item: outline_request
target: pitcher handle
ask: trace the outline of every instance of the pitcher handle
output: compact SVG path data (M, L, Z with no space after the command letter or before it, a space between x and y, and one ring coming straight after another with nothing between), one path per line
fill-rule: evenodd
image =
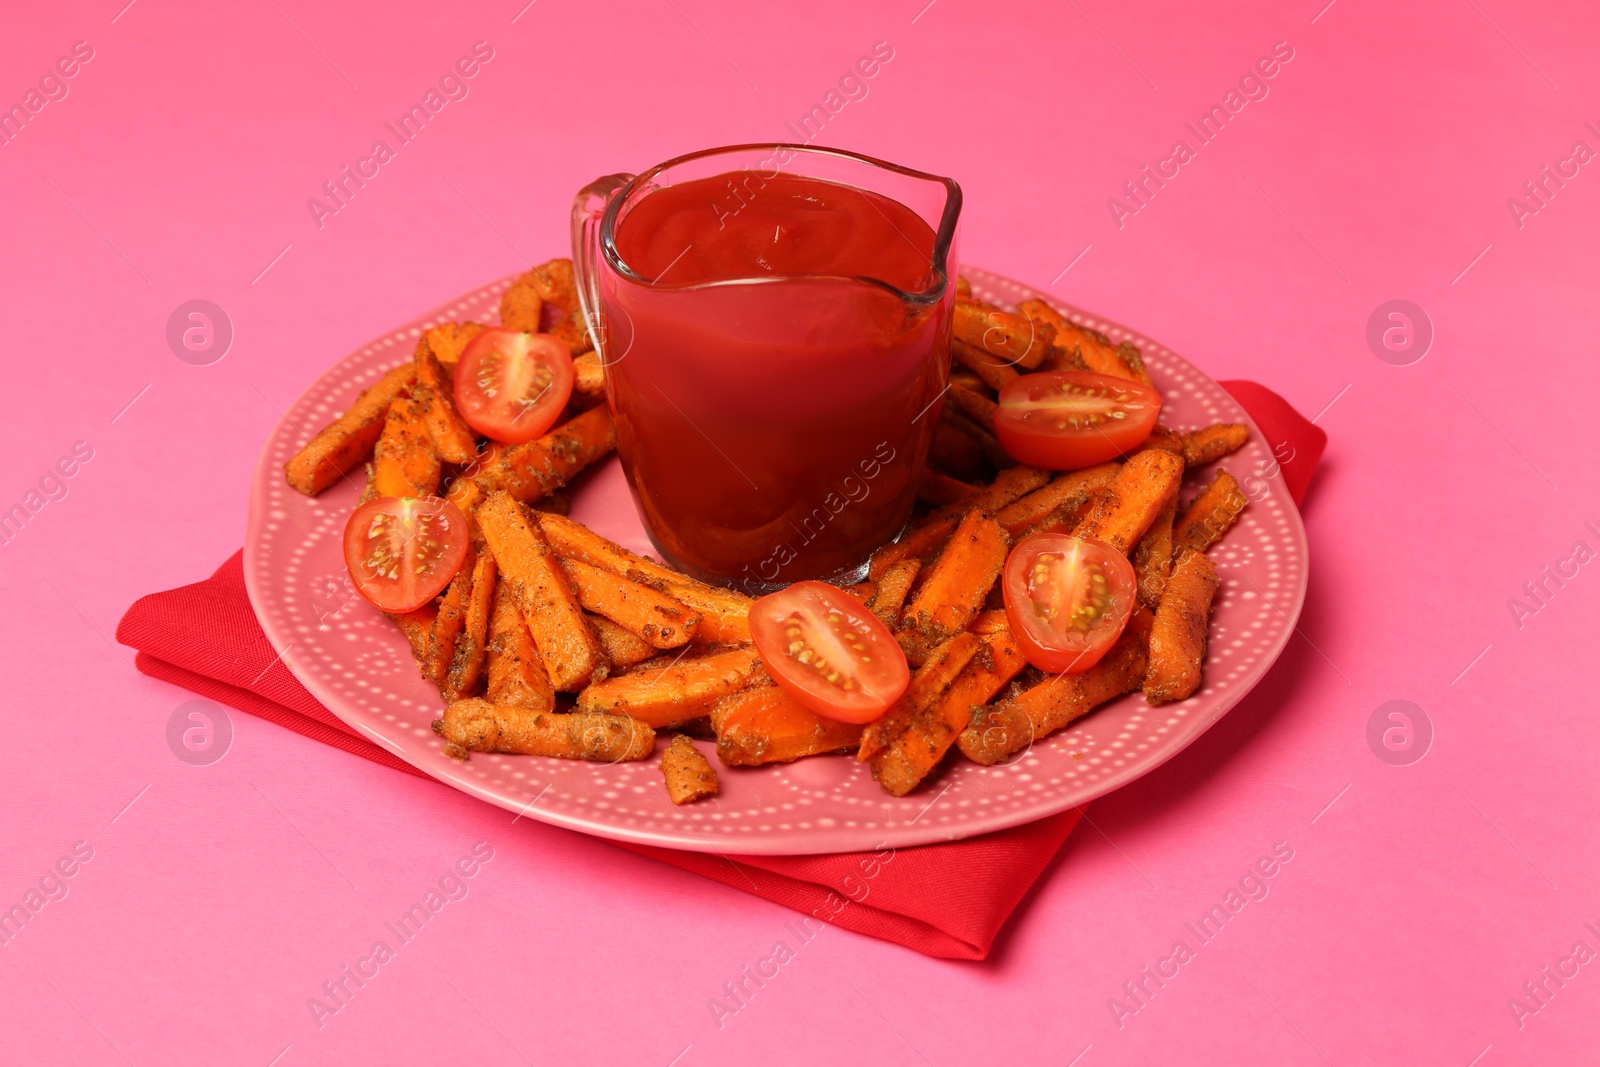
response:
M603 365L613 362L608 351L608 331L600 295L598 270L603 269L600 245L600 232L603 216L613 197L634 179L635 175L619 173L599 178L582 189L575 198L572 209L572 255L577 292L592 340Z

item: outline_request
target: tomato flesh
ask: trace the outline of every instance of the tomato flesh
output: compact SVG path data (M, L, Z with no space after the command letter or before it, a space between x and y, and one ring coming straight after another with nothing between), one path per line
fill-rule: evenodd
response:
M878 718L901 698L911 677L905 655L886 627L857 600L836 587L817 581L802 581L753 602L749 612L750 626L756 649L774 680L804 706L821 716L848 723L866 723Z
M995 433L1005 451L1019 462L1048 469L1064 470L1081 469L1117 458L1144 443L1157 422L1162 404L1159 393L1141 382L1088 372L1066 371L1022 375L1001 389L995 420Z
M467 523L457 506L439 497L383 497L366 502L357 508L346 525L343 543L346 565L357 590L376 607L391 613L411 612L439 594L450 582L464 562L468 547Z
M1021 539L1008 558L1002 580L1004 602L1011 629L1029 663L1042 670L1058 673L1080 673L1095 665L1118 639L1136 607L1136 573L1122 553L1100 543L1057 533L1041 533Z
M484 329L466 346L456 368L454 400L463 419L478 433L503 444L521 444L545 433L555 422L569 401L575 377L570 352L562 342L545 334L532 334L501 328Z

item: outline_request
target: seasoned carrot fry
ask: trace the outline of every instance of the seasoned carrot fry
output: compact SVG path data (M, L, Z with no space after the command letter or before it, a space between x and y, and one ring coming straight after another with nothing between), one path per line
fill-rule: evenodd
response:
M1026 658L1006 627L1002 625L985 639L981 648L934 706L912 717L908 727L872 758L872 775L887 792L902 797L912 791L940 762L969 722L972 710L986 703L1026 666Z
M969 631L985 637L1009 629L1009 620L1004 609L1000 608L991 608L980 612L969 625Z
M653 588L630 580L583 561L558 557L560 565L569 580L585 610L608 618L641 638L652 647L660 649L676 648L688 642L700 625L700 616L687 608L680 602Z
M674 726L705 714L720 699L756 684L766 678L759 656L751 649L741 649L692 659L684 659L658 670L642 670L609 678L584 688L578 695L577 706L580 711L604 712L631 716L658 728Z
M566 312L572 312L579 306L579 302L572 261L567 258L557 258L533 268L521 277L529 280L544 301Z
M1001 525L976 508L963 519L903 613L896 636L911 663L919 664L939 645L966 628L981 607L1005 563L1010 541Z
M474 322L460 323L446 323L427 329L424 334L430 349L445 369L453 372L466 345L485 328L482 324Z
M1002 447L993 433L976 423L954 407L945 407L941 416L941 423L947 423L960 430L978 444L984 459L989 465L999 469L1016 466L1017 462Z
M896 706L868 725L863 733L857 755L859 761L869 760L910 726L915 717L932 709L949 687L983 646L983 640L973 633L959 633L934 650L913 674L906 692Z
M985 352L1008 365L1032 369L1040 365L1048 346L1048 338L1044 337L1034 321L1022 316L964 301L956 301L952 321L952 337L974 348Z
M1018 310L1039 328L1048 331L1051 343L1040 369L1049 371L1070 370L1086 371L1091 369L1079 354L1077 339L1082 331L1072 324L1051 305L1039 298L1030 298L1019 303Z
M1177 496L1173 494L1138 543L1132 558L1136 575L1139 599L1153 610L1160 602L1172 563L1173 533Z
M574 690L605 676L607 665L598 642L585 621L583 611L540 527L511 496L498 492L490 495L477 511L479 525L498 566L500 574L518 604L554 689Z
M1136 348L1128 343L1125 351L1099 332L1073 323L1043 301L1031 300L1024 302L1020 309L1031 318L1048 324L1054 329L1054 341L1057 346L1073 354L1092 372L1150 383Z
M802 705L779 686L765 685L725 697L711 709L710 719L717 738L717 756L726 766L751 766L790 761L807 756L856 748L864 728L859 724L848 724L819 716Z
M540 514L539 521L555 550L564 558L579 559L633 581L656 588L701 615L701 623L693 639L696 644L749 643L748 609L752 599L731 590L703 585L663 565L630 552L594 533L578 523L560 516Z
M970 281L964 277L958 276L956 283L957 298L963 300L968 300L972 299L972 289Z
M429 636L438 611L437 601L430 601L411 612L390 614L408 640L414 658L421 669L426 656Z
M585 316L580 308L565 314L549 331L549 335L562 342L574 357L594 349L594 344L587 328Z
M1072 501L1087 490L1111 484L1121 467L1120 463L1110 462L1082 470L1059 474L1046 485L1018 499L995 513L995 518L1014 537L1061 506Z
M925 468L919 480L917 495L919 500L938 506L948 505L968 499L978 492L978 487L956 479L931 468Z
M865 606L869 604L876 594L877 584L871 580L838 587Z
M1118 344L1117 349L1118 355L1132 378L1146 385L1153 385L1152 381L1145 366L1139 349L1130 342L1125 341Z
M528 333L538 332L540 328L543 300L530 274L524 274L515 279L502 295L499 305L499 313L502 327Z
M363 391L350 407L320 431L285 464L286 481L294 489L306 495L316 496L348 471L367 459L383 431L388 411L394 400L411 384L414 377L413 365L409 362L385 373L374 385Z
M510 592L505 582L497 582L494 593L487 652L487 697L493 704L514 706L535 711L551 711L555 704L555 693L515 598Z
M956 366L951 371L948 379L951 386L964 388L983 396L987 396L990 387L978 376L970 371Z
M441 472L440 458L429 436L426 420L426 400L414 395L400 395L391 402L384 423L383 431L374 448L369 490L373 497L411 497L436 495Z
M1209 464L1228 455L1242 447L1249 439L1248 426L1236 423L1219 423L1178 435L1187 467L1191 468Z
M607 659L614 668L626 668L644 662L656 654L657 650L629 630L600 615L587 614L586 618L600 643Z
M987 465L984 452L978 440L950 418L942 416L936 427L929 454L929 462L938 468L958 478L973 480L981 479Z
M421 669L425 677L443 690L446 684L449 668L454 658L458 641L466 623L466 614L472 591L475 565L475 553L469 548L466 558L438 602L438 611L429 635L428 647Z
M682 805L709 796L715 796L720 789L716 772L686 734L674 734L664 752L660 764L669 798L674 805Z
M1173 535L1174 551L1185 548L1203 551L1218 541L1227 530L1235 523L1249 501L1236 481L1225 469L1219 469L1215 479L1198 494L1176 522Z
M1185 699L1194 693L1201 681L1201 665L1205 657L1208 623L1218 580L1213 564L1203 552L1186 549L1180 553L1156 612L1149 640L1149 668L1143 683L1145 698L1154 705Z
M956 409L990 433L994 433L997 402L978 390L962 385L952 383L949 396Z
M950 342L950 349L953 359L969 369L991 388L998 391L1018 377L1018 372L1005 362L979 349L966 344L953 336Z
M460 415L454 402L454 383L451 375L440 363L424 335L418 345L414 359L416 372L415 395L425 404L427 430L439 455L452 464L471 464L477 457L476 436Z
M462 630L456 642L453 657L447 672L443 692L447 702L475 694L484 676L491 612L497 581L496 565L490 552L480 552L473 564L471 590L464 614Z
M1053 676L1018 695L974 711L969 724L959 735L958 742L964 754L976 762L991 765L1000 763L1016 752L1088 713L1098 705L1139 687L1146 671L1150 613L1140 606L1115 646L1097 663L1084 673Z
M1075 532L1076 536L1100 541L1126 554L1133 549L1170 497L1177 492L1184 468L1182 457L1160 450L1139 452L1128 459L1109 486L1110 493L1080 525Z
M1001 471L992 483L970 498L933 512L904 534L900 540L877 550L872 557L869 568L869 577L877 580L890 565L907 558L930 558L939 552L964 516L973 509L992 514L1045 484L1051 479L1049 472L1026 466L1016 466Z
M574 391L589 396L603 396L605 391L605 372L599 356L596 352L590 351L577 356L573 362L575 376Z
M448 704L443 718L434 722L434 731L451 744L468 751L521 754L612 763L643 760L653 753L655 737L651 727L623 716L580 712L564 714L534 711L525 708L494 704L480 698L469 698Z
M615 448L616 436L607 405L601 405L584 412L539 438L504 449L496 461L486 466L473 480L485 494L499 490L524 503L529 503L560 488L577 473Z
M1018 532L1013 538L1013 542L1038 533L1073 533L1091 513L1111 496L1111 490L1105 485L1077 493L1035 523Z
M884 624L892 629L897 625L905 601L922 565L920 560L914 558L899 561L886 569L878 581L877 592L867 606Z

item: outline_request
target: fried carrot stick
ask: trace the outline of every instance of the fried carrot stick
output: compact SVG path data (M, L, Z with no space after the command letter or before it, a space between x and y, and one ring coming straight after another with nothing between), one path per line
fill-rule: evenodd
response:
M1049 472L1026 466L1016 466L1001 471L993 482L972 497L934 512L903 534L900 540L882 547L873 554L869 567L869 577L878 580L889 566L904 559L932 557L939 552L964 516L973 509L992 514L1047 483L1050 478Z
M457 642L465 626L467 609L471 596L476 559L474 551L469 548L467 556L438 601L438 610L429 634L427 650L420 668L423 676L444 691L450 665L454 659Z
M900 797L912 791L941 761L969 722L974 708L982 706L1026 666L1026 658L1006 627L1002 626L983 640L983 646L933 706L913 717L905 730L872 758L872 775L887 792Z
M1232 476L1224 469L1219 469L1215 478L1199 493L1176 521L1173 537L1174 551L1187 547L1202 552L1218 541L1236 521L1248 503L1248 499Z
M607 667L602 650L584 618L583 611L540 527L510 495L496 492L477 509L478 522L502 577L520 608L553 688L560 690L575 690L605 676Z
M692 659L683 659L657 670L646 669L616 676L588 686L579 693L577 703L578 710L628 715L659 728L677 725L705 714L720 699L756 684L766 678L759 655L753 649L741 649Z
M865 727L856 757L861 761L869 760L907 729L917 716L932 709L950 686L983 646L983 639L972 633L959 633L934 650L913 674L905 693L897 705Z
M1047 484L1020 498L996 512L995 517L1013 538L1028 527L1038 522L1051 512L1090 489L1110 485L1120 470L1121 463L1109 462L1094 467L1059 474Z
M1132 558L1137 579L1138 598L1153 610L1159 604L1170 572L1172 560L1174 517L1176 512L1177 497L1175 493L1169 499L1138 543Z
M603 396L605 391L605 372L599 356L596 352L590 351L577 356L573 362L575 376L574 391L589 396Z
M956 408L975 423L990 433L994 434L997 402L977 390L952 382L948 395Z
M998 391L1018 377L1018 372L1005 362L978 348L973 347L952 336L950 347L952 357L979 377L991 388Z
M443 718L434 722L434 731L450 743L468 751L534 755L609 763L642 760L653 754L655 736L650 726L624 716L589 713L553 713L495 704L477 697L448 704Z
M966 628L981 607L1005 563L1010 541L1002 526L975 508L962 520L903 613L896 635L910 662L919 665L939 645Z
M607 618L633 633L656 649L676 648L688 642L700 625L700 617L678 601L651 587L635 582L583 561L558 557L559 562L585 610Z
M455 323L451 322L427 329L424 334L430 349L447 372L453 372L466 345L484 329L483 325L475 322Z
M1075 324L1042 300L1034 299L1023 302L1018 308L1026 315L1053 328L1055 345L1074 355L1092 372L1150 383L1136 347L1124 342L1125 349L1097 331Z
M440 458L429 435L426 420L427 402L416 395L399 395L391 403L385 418L382 434L374 447L369 490L373 497L405 497L430 496L437 493L441 471Z
M957 741L965 755L981 764L996 765L1020 750L1088 713L1100 704L1140 687L1147 665L1146 645L1151 623L1150 613L1140 606L1115 646L1097 663L1084 673L1053 676L1020 694L993 705L976 709Z
M561 516L539 514L539 521L556 552L564 558L578 559L644 585L660 590L701 615L701 623L693 638L695 643L749 643L748 610L752 599L731 590L704 585L666 566L628 551L576 522Z
M716 795L720 789L716 772L686 734L675 734L663 754L660 764L668 796L674 805L682 805L704 797Z
M922 565L919 559L906 559L898 562L887 568L879 579L876 592L868 607L884 624L892 629L897 625L906 599Z
M1017 462L1003 448L994 434L969 418L953 406L948 406L943 409L941 420L960 430L978 444L984 459L990 466L1000 469L1016 466Z
M473 480L484 494L502 490L522 503L530 503L558 489L580 471L615 448L616 437L608 407L601 405L584 412L539 438L504 449L496 461L486 466Z
M1133 549L1170 497L1177 492L1184 468L1183 458L1161 450L1151 450L1131 455L1109 486L1110 495L1096 506L1075 532L1076 536L1099 541L1127 554Z
M716 734L718 760L728 766L751 766L790 761L807 756L856 748L863 730L861 724L848 724L816 715L777 685L765 685L736 693L717 702L710 712L711 725Z
M1249 439L1248 426L1236 423L1217 423L1212 425L1184 433L1180 435L1184 457L1187 465L1192 468L1212 463L1240 449Z
M588 330L584 314L580 308L566 313L549 331L549 335L562 342L574 357L594 349L593 339Z
M626 668L644 662L656 654L657 650L631 631L600 615L586 614L587 621L597 638L607 659L614 668Z
M1143 683L1145 697L1153 705L1186 699L1200 686L1201 666L1205 657L1209 618L1218 582L1214 566L1203 552L1186 549L1178 557L1156 613L1149 640L1149 667Z
M490 552L479 552L471 570L471 590L463 615L463 627L455 643L453 655L446 674L443 694L447 702L474 694L479 688L483 678L489 637L489 625L497 578L496 564Z
M942 417L936 426L929 454L929 462L938 468L958 478L973 480L981 479L986 468L986 461L983 449L977 439L948 417Z
M539 289L529 274L523 274L514 280L502 295L499 305L500 324L506 328L528 333L536 333L540 329L543 300L539 294Z
M478 454L475 434L460 416L454 401L454 384L451 374L440 364L425 335L420 339L414 358L416 373L415 395L425 404L427 430L439 455L449 462L463 465L473 463Z
M983 351L1010 366L1034 369L1042 361L1048 346L1048 338L1044 337L1035 322L1026 317L964 301L956 301L952 321L952 337L976 349Z
M936 506L949 505L969 498L978 492L978 487L951 477L931 468L925 468L919 479L917 494L918 499Z
M361 393L350 407L321 430L285 464L286 481L292 488L306 495L315 496L368 457L383 431L388 411L392 403L414 380L414 367L408 362L387 372L373 385Z
M410 612L404 613L391 613L389 617L396 622L409 643L414 659L421 671L426 657L429 636L438 610L436 601L431 601Z
M572 261L568 258L558 258L532 268L523 276L534 286L542 300L568 313L580 307Z
M555 704L555 693L515 598L503 582L497 582L494 593L487 650L487 697L493 704L514 706L534 711L551 711Z
M1073 533L1091 513L1111 496L1111 490L1105 485L1077 493L1033 524L1025 528L1013 537L1014 542L1037 533Z

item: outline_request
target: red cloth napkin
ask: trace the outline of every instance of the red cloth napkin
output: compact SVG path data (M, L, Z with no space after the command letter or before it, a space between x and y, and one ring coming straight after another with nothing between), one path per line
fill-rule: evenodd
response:
M821 920L941 958L985 959L995 937L1081 818L1080 808L1015 828L961 841L875 852L798 856L720 856L626 843L620 847L757 895ZM138 670L381 764L426 778L425 774L359 735L314 699L282 664L261 629L245 594L241 551L203 582L143 597L131 606L118 626L117 640L137 649ZM1281 465L1281 478L1298 504L1326 444L1326 435L1270 390L1251 382L1222 382L1253 416ZM1236 472L1271 479L1280 471Z

